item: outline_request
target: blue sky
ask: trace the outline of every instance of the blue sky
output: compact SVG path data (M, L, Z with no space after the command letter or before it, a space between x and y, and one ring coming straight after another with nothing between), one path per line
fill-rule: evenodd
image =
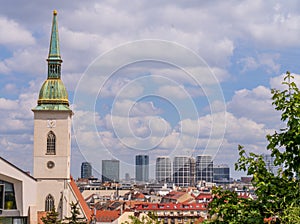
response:
M58 10L59 33L62 59L62 79L69 92L69 98L75 113L72 140L72 172L74 177L79 177L80 165L84 160L90 161L97 172L101 174L101 159L115 158L121 161L121 179L127 171L134 177L134 155L141 153L150 155L151 165L155 163L155 158L160 155L191 155L196 156L208 152L214 155L215 164L230 164L233 177L244 175L233 171L233 165L237 158L237 144L244 145L246 149L259 153L267 153L265 135L273 132L282 126L279 114L275 112L271 102L270 88L281 88L282 75L288 70L295 74L295 82L299 84L300 16L300 4L295 1L241 1L163 1L108 1L84 1L75 3L71 1L10 1L1 1L0 16L0 119L2 123L0 130L0 155L25 170L32 171L33 129L33 114L31 110L36 104L38 93L47 73L46 59L48 51L53 8ZM153 166L150 176L154 177Z

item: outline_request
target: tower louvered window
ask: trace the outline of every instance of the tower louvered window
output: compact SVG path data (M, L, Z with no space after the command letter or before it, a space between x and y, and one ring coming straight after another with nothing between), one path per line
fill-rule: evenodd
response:
M50 131L47 136L47 154L51 155L55 155L56 153L56 138L55 134L51 131Z
M52 195L50 194L46 197L45 204L45 211L52 211L54 208L54 199Z

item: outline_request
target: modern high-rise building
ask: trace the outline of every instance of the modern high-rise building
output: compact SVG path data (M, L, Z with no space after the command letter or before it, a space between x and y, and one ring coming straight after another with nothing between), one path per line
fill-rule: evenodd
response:
M171 161L169 157L157 157L156 162L156 180L160 183L170 183L172 178L172 172Z
M174 156L173 167L173 181L176 186L182 186L180 187L190 186L191 176L190 177L191 171L191 158L187 156L176 156L175 158Z
M194 157L190 157L190 186L195 186L196 182L196 161Z
M119 160L115 160L113 159L111 160L102 160L102 182L119 182L120 164Z
M221 165L217 165L213 167L213 182L218 183L229 183L230 179L230 167L229 169L228 165L223 164Z
M278 171L278 168L279 170L280 166L275 166L274 162L275 160L276 159L269 154L263 154L262 157L263 155L263 159L265 163L267 170L271 172L275 175L277 175Z
M92 167L90 163L88 162L82 162L81 167L81 178L85 178L87 179L92 177Z
M130 181L130 174L129 173L125 173L125 181Z
M147 155L136 155L135 168L136 181L138 181L147 182L149 179L149 156Z
M196 182L203 181L209 182L213 182L213 165L212 156L208 155L200 155L196 157Z

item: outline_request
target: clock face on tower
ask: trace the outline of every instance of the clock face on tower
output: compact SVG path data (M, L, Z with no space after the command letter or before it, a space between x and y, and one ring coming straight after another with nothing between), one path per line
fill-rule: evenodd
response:
M56 120L48 120L47 122L47 126L48 128L52 128L56 127Z
M55 164L53 161L48 161L47 164L47 168L51 169L54 168Z

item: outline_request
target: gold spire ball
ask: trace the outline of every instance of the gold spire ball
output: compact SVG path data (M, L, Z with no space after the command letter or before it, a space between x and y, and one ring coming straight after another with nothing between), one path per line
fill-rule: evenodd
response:
M53 11L53 15L57 15L57 10L54 9Z

